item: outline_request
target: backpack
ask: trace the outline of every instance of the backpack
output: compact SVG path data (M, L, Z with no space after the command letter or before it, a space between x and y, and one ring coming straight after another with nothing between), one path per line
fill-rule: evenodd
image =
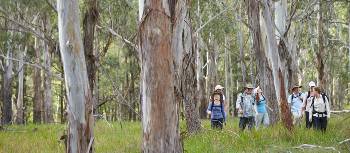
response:
M219 93L214 93L212 96L211 108L210 111L212 111L214 106L214 96L215 94L219 94L220 96L220 106L218 107L221 107L221 111L223 118L223 122L225 122L225 116L223 104L223 94Z
M321 93L322 98L325 105L326 100L329 101L329 98L328 97L325 93ZM315 109L314 105L315 97L313 97L312 101L311 106L313 109L312 114L316 113L320 113L321 112L316 112ZM327 114L326 104L325 106L325 113L323 114Z
M307 99L312 96L309 94L311 93L309 90L306 98Z

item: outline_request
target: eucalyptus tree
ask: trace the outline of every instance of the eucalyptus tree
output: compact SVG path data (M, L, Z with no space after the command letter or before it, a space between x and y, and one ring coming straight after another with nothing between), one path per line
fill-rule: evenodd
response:
M83 43L80 30L79 7L79 0L57 0L58 20L58 29L60 49L64 71L68 104L67 108L68 114L68 129L67 152L80 153L93 152L93 144L94 140L93 129L94 123L93 114L92 97L89 85L85 60Z

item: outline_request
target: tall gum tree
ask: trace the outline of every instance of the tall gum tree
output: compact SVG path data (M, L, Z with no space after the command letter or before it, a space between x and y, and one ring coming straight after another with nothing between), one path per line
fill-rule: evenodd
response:
M91 92L89 88L89 82L87 74L87 70L85 61L84 50L80 29L79 8L79 0L57 0L58 19L59 39L60 49L64 71L67 98L68 102L67 106L68 114L68 132L67 153L89 153L93 152L93 143L94 139L93 134L93 127L94 123L92 111L92 99Z

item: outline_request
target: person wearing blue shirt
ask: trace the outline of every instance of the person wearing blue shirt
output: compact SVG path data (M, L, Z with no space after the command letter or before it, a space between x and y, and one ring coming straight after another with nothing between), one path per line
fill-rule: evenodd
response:
M254 90L256 90L256 96L255 94L257 104L256 105L257 112L256 119L256 128L258 129L261 124L265 127L268 127L270 122L268 113L266 109L267 104L267 100L264 95L263 96L262 89L259 87L258 87Z
M293 125L301 125L302 114L302 110L304 95L300 90L302 86L298 85L296 85L291 88L292 92L292 93L288 98L288 103L290 107L292 115L293 115Z
M222 129L223 127L224 121L225 123L226 114L224 110L224 108L223 95L219 92L215 91L211 97L212 97L207 109L207 113L210 115L211 121L211 126L214 130L215 128L219 129Z

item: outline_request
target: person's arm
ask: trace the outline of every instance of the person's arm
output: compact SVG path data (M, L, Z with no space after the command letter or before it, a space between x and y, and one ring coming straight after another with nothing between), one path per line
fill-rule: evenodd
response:
M330 114L331 114L330 110L330 106L329 103L328 98L324 98L326 99L325 105L326 104L327 118L330 118Z
M241 98L242 94L239 94L237 97L236 104L236 108L238 111L238 113L242 113L243 109L242 111L241 100Z
M293 95L289 95L287 101L290 106L291 103L291 96Z
M309 110L312 110L310 111L309 112L309 121L312 122L312 119L313 115L312 106L310 104L309 108L307 105L306 108L307 106ZM315 97L314 96L312 100L314 100Z
M305 112L306 108L307 100L307 95L304 95L303 98L302 108L302 112Z
M211 114L211 110L212 104L210 101L207 109L207 114L211 115L209 114Z

